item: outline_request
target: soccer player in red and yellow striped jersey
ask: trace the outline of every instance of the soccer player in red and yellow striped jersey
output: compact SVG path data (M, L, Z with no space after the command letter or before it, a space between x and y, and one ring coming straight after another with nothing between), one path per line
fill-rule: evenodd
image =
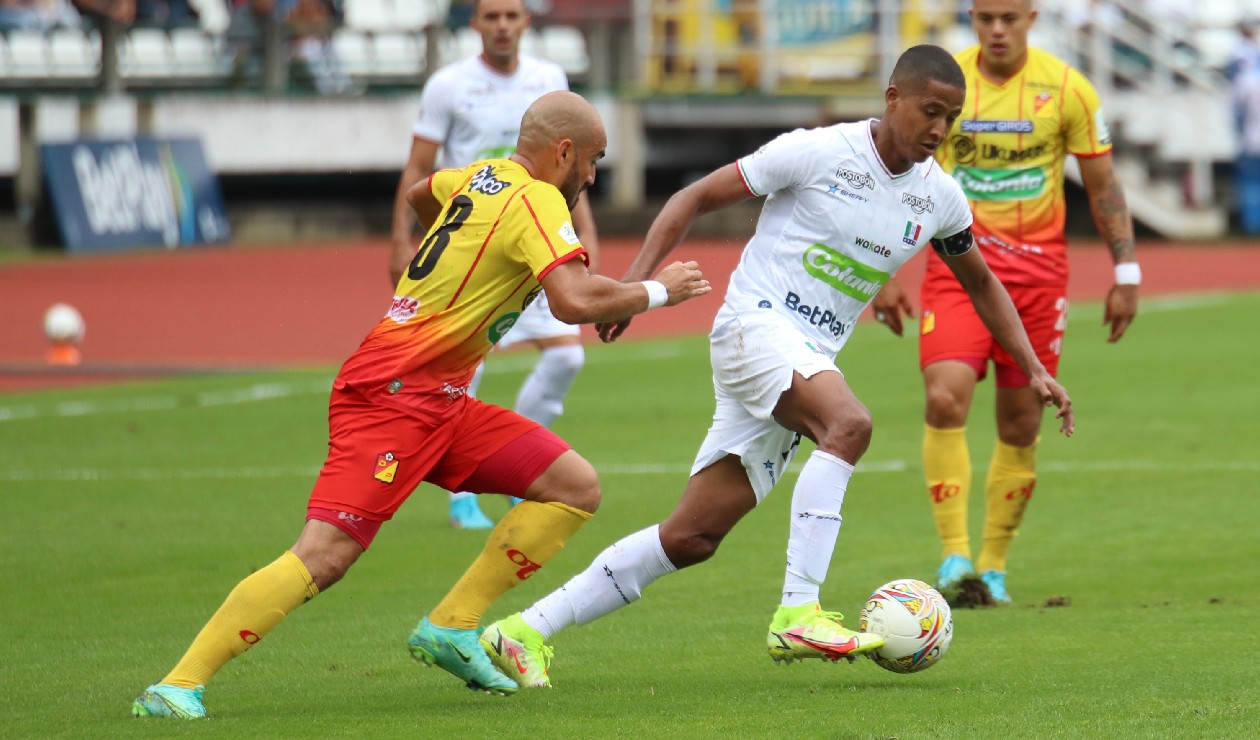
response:
M1106 298L1103 322L1110 325L1108 341L1119 341L1136 314L1139 282L1131 217L1112 164L1110 137L1097 93L1082 74L1051 54L1028 46L1028 34L1038 15L1031 0L973 0L970 18L980 43L956 55L969 85L962 113L935 157L962 187L974 212L973 234L987 262L1011 296L1042 364L1056 374L1066 322L1068 263L1065 223L1064 167L1069 153L1078 161L1095 224L1112 252L1117 277ZM960 284L938 256L931 254L921 292L920 361L926 389L924 471L944 555L936 585L948 589L976 571L997 603L1010 602L1005 583L1007 554L1036 483L1035 454L1044 407L1023 374L978 317ZM986 510L983 545L973 568L967 525L967 506L972 470L964 430L976 383L985 377L990 361L994 365L998 439L986 480ZM899 286L891 282L872 304L876 317L899 335L911 305Z
M420 622L407 641L413 657L455 673L469 687L504 694L517 690L516 682L496 670L478 642L480 617L492 602L547 563L596 510L600 496L596 471L554 433L517 413L479 401L466 393L475 367L534 296L545 287L555 316L569 323L615 322L660 305L673 305L711 290L694 263L674 263L646 282L623 283L587 273L584 250L571 225L570 209L593 180L607 140L596 110L578 95L566 91L549 93L530 106L522 120L516 155L437 173L410 189L407 199L429 231L402 279L387 313L343 366L333 385L329 409L330 451L309 499L306 524L294 545L275 561L241 581L195 639L182 659L161 682L149 687L132 703L135 716L204 718L203 688L221 667L265 636L293 610L339 580L422 480L450 489L507 494L524 498L491 530L485 548L446 596Z

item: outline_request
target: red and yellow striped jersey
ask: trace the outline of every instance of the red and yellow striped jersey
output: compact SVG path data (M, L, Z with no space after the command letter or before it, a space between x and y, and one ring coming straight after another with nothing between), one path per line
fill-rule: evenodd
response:
M968 80L963 112L935 156L945 170L954 176L967 196L975 218L973 234L993 272L1003 283L1028 285L1067 282L1065 223L1064 166L1067 153L1086 158L1109 154L1112 146L1096 90L1081 73L1046 51L1030 48L1023 70L1001 85L988 80L979 71L980 46L974 46L955 56ZM936 255L929 255L929 274L950 272Z
M559 263L587 255L572 226L570 211L557 187L532 178L522 165L508 159L483 160L463 169L436 171L429 180L433 195L445 206L425 237L399 286L386 314L341 369L336 383L348 385L373 398L408 409L442 409L463 395L478 364L541 290L540 280Z

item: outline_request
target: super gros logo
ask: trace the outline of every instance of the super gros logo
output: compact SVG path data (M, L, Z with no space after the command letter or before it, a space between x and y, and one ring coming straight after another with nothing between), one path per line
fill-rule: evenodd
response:
M848 296L862 302L867 302L875 296L891 276L887 273L864 264L846 256L822 244L815 244L805 250L803 257L803 267L809 275Z

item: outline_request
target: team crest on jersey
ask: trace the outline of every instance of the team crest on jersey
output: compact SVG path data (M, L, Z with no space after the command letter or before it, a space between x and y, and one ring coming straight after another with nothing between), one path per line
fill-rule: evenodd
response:
M500 192L506 187L510 186L512 183L497 179L494 175L494 169L492 165L487 165L476 173L470 181L469 186L469 192L480 192L487 195L494 195Z
M911 209L916 215L920 215L926 212L930 213L934 212L934 203L930 196L925 198L907 193L903 193L900 203L909 205Z
M387 313L387 317L399 324L404 324L411 320L416 314L420 305L420 300L403 296L395 296Z
M1034 98L1033 104L1035 113L1040 112L1041 109L1052 100L1052 94L1048 91L1043 91Z
M579 243L579 238L570 222L567 221L559 228L558 233L562 240L571 246Z
M859 189L869 189L874 190L875 186L875 182L873 176L867 172L859 172L841 167L836 170L836 177L844 179L852 188Z
M921 225L912 221L907 221L905 227L902 239L903 243L910 246L917 246L917 242L921 233Z
M387 484L392 484L395 478L397 471L399 462L392 452L387 452L379 454L376 461L375 470L373 477L377 480Z

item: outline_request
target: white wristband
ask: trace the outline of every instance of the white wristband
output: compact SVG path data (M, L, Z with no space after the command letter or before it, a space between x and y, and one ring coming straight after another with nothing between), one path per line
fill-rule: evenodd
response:
M1120 285L1139 285L1141 282L1141 270L1139 264L1135 262L1128 262L1115 264L1115 284Z
M664 284L658 281L652 280L648 280L641 283L647 291L648 297L648 310L663 306L668 302L669 295L668 290Z

